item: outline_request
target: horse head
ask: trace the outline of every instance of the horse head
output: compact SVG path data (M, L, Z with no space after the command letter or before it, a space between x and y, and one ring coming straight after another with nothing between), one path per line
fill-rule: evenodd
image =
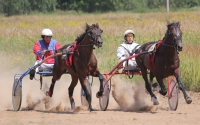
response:
M86 31L87 35L89 35L91 39L91 40L93 43L94 44L98 47L102 47L103 39L101 37L102 32L103 34L103 30L99 28L98 22L97 24L92 24L90 27L86 22Z
M182 51L182 32L180 28L180 23L178 22L175 23L175 22L171 23L168 23L167 28L168 28L167 31L166 35L170 35L168 36L172 39L168 41L169 42L164 44L167 44L173 47L178 51Z

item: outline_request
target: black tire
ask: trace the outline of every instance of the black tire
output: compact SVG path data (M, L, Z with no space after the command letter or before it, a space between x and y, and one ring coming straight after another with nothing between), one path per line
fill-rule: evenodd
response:
M178 106L178 93L179 89L178 91L179 87L178 89L178 84L175 77L173 76L169 76L168 79L168 100L169 106L171 110L176 111L176 110Z
M86 99L86 97L83 89L82 88L81 86L81 103L84 107L85 106L89 107L88 102ZM91 103L92 101L92 89L91 88L92 86L89 80L90 79L86 79L86 87L91 97Z
M109 84L110 86L110 81L108 81L106 85L104 85L107 80L107 79L104 78L103 82L104 88L104 90L103 95L99 98L99 102L101 110L104 111L107 109L109 102L109 97L110 91Z
M21 107L22 97L22 87L20 85L20 81L17 79L16 78L13 84L12 93L12 102L14 111L19 111L20 107Z

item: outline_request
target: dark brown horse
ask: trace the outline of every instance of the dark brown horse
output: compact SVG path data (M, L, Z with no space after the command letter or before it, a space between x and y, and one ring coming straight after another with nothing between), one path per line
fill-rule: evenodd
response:
M102 96L103 90L103 77L101 73L99 71L97 67L97 60L93 52L94 46L95 44L98 48L102 47L103 39L102 41L101 35L103 31L100 29L98 24L92 24L90 27L87 23L86 25L85 32L81 35L75 40L77 43L75 50L73 54L72 62L72 66L66 65L66 61L60 56L57 56L56 59L53 70L53 76L51 85L47 94L51 97L53 95L53 91L56 81L56 80L60 79L61 75L66 72L66 69L68 71L71 76L72 80L70 85L68 89L69 99L70 99L71 107L73 110L75 107L75 103L73 97L73 93L74 89L77 84L78 80L79 80L84 91L86 95L86 98L88 102L90 111L92 111L93 110L91 104L91 96L87 90L86 87L86 77L90 75L95 77L99 77L100 83L100 89L98 93L97 94L98 96ZM63 52L65 51L67 47L71 46L73 44L68 44L59 49L59 52Z
M188 104L189 104L193 101L192 100L187 94L181 81L180 74L180 68L179 70L180 60L178 54L179 51L182 51L182 32L180 28L180 23L178 22L174 22L172 23L168 23L166 33L162 41L160 41L160 45L157 49L155 53L151 53L142 55L140 55L136 57L136 61L142 72L142 76L145 82L145 85L147 90L151 96L153 101L155 105L159 103L151 88L151 84L153 81L154 76L155 76L157 81L159 84L161 89L159 92L160 94L165 95L167 94L167 91L164 85L163 80L165 78L169 76L174 75L179 85L179 87L182 91L185 99ZM150 43L143 44L140 49L138 49L136 53L147 51L152 45L156 43L157 42L148 42ZM153 66L149 65L150 64L149 60L150 56L150 54L155 54L153 62ZM150 71L150 83L149 82L147 76L147 69L151 70Z

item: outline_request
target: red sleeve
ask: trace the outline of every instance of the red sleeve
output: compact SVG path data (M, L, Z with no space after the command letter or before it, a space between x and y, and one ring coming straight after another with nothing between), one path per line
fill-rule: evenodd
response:
M41 48L39 42L36 42L33 49L33 51L37 56L37 52L41 50Z
M59 49L61 48L61 45L58 43L60 42L56 42L55 46L56 52L57 54L58 50Z

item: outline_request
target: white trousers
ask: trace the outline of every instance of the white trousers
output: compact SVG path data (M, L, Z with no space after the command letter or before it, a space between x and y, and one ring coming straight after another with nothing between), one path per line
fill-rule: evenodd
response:
M52 72L53 70L53 68L54 64L48 64L44 63L42 64L38 67L36 68L36 72L43 71L48 71ZM35 63L36 66L38 64L42 61L39 60L38 59Z
M137 64L135 60L136 59L129 59L127 64L127 61L123 62L123 66L124 70L132 70L136 69L137 65Z

